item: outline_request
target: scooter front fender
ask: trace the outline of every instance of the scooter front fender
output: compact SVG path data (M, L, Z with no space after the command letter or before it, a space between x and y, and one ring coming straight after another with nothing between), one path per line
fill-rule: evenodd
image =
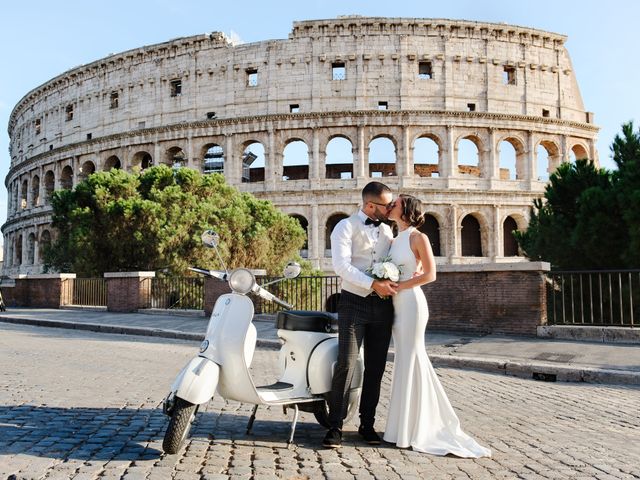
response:
M171 388L172 393L176 396L196 405L202 404L210 400L213 396L216 390L218 384L220 368L215 362L203 357L194 357L178 375Z

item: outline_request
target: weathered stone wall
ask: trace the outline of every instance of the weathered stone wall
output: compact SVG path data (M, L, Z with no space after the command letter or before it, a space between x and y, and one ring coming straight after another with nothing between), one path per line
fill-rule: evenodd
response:
M14 108L9 123L11 166L5 181L9 192L8 218L2 229L5 238L4 275L39 273L42 269L41 248L52 236L48 193L55 188L70 188L91 172L117 167L129 170L149 164L173 164L179 157L180 165L203 170L206 153L214 146L220 149L224 175L230 184L269 200L289 214L303 215L308 224L308 257L316 267L332 270L325 246L334 215L353 213L360 202L359 191L370 179L379 177L395 191L417 195L437 222L442 253L438 263L481 263L514 260L505 256L503 226L510 216L521 230L527 227L532 199L541 196L546 182L538 177L538 147L543 147L549 155L547 173L574 155L598 160L595 142L598 129L585 110L562 35L509 25L447 20L344 17L331 20L295 22L290 38L235 46L218 33L178 39L117 54L68 71L28 93ZM470 214L480 223L483 253L476 257L462 256L462 222ZM243 177L243 157L248 144L259 142L264 149L264 165ZM351 156L339 164L327 163L328 144L337 136L351 142ZM396 156L383 165L369 160L371 143L383 137L392 143ZM284 163L284 149L293 141L305 142L309 156L294 165ZM500 167L500 143L509 142L516 151L516 169L511 176ZM414 155L418 139L429 138L437 145L437 157L428 164ZM478 150L477 165L467 165L458 154L459 143L467 138Z

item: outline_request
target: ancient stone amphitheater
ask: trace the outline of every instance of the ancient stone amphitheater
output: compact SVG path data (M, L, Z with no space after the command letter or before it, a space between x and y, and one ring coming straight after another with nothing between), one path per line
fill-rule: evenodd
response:
M9 123L11 167L5 181L9 194L8 218L4 226L4 275L40 273L43 247L53 238L48 197L54 189L70 188L92 172L117 168L133 170L160 163L222 173L230 184L268 200L298 219L308 230L308 244L303 252L317 267L330 270L329 233L337 221L357 209L361 187L378 177L395 191L417 195L426 205L426 226L440 264L496 263L521 260L510 231L526 228L533 199L542 195L547 176L561 163L584 157L598 159L595 143L598 130L591 114L585 110L563 35L518 26L440 19L350 17L295 22L289 38L234 45L221 33L202 34L123 52L69 70L27 93L13 109Z

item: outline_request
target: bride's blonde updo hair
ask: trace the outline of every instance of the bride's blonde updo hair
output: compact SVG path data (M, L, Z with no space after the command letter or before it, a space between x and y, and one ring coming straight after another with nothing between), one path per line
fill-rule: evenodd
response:
M424 217L422 211L422 202L418 199L410 195L402 194L398 196L401 200L402 211L401 218L411 226L418 228L424 224Z

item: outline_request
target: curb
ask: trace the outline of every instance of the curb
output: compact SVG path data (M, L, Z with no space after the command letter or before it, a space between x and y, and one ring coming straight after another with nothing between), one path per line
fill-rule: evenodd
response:
M561 365L545 362L516 361L500 358L484 358L460 355L429 354L429 358L434 366L449 368L469 369L544 381L599 383L626 385L640 385L640 371L620 370L572 365ZM95 332L101 333L157 337L201 342L204 338L204 334L192 333L163 329L157 329L88 323L78 323L54 320L43 320L27 318L0 316L0 322L7 323ZM264 348L279 349L281 345L279 340L257 339L256 346ZM390 351L387 356L387 360L394 361L394 352Z

